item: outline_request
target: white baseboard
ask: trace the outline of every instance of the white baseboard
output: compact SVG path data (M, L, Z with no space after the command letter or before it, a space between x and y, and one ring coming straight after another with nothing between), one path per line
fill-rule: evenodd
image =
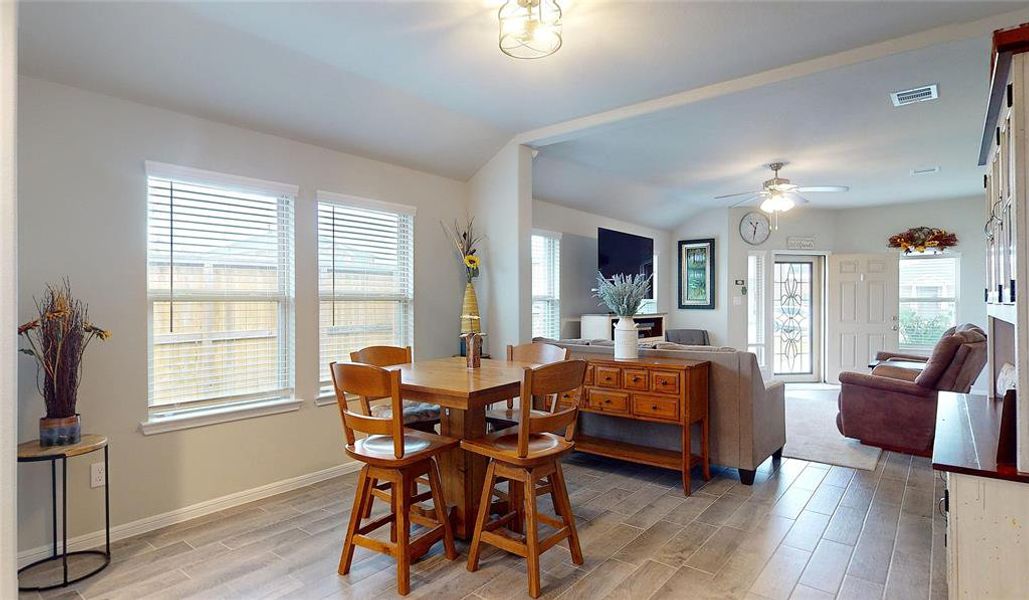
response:
M363 463L352 461L326 469L230 494L131 522L111 527L110 533L112 542L131 537L240 505L297 489L359 470ZM105 532L101 530L68 539L69 551L85 550L101 546L105 540ZM48 557L52 554L52 545L46 545L23 551L18 554L19 568L38 560Z

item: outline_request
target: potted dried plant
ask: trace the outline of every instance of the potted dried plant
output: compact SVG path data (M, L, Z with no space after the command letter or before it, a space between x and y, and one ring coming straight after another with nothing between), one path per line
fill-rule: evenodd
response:
M619 317L614 333L614 358L634 359L638 357L638 334L633 318L639 311L641 303L649 295L652 276L641 274L631 276L617 273L609 281L599 271L596 277L598 286L593 295L598 298L613 312Z
M65 279L60 286L48 285L41 300L35 300L37 317L18 328L18 334L27 341L28 347L20 350L37 360L37 387L45 402L46 414L40 421L40 445L45 446L73 444L79 442L81 430L76 406L83 354L93 339L108 340L111 333L89 322L87 305L72 296L69 280Z
M468 219L462 227L456 220L452 227L441 222L441 226L454 247L465 270L466 284L462 306L461 321L461 334L476 333L481 333L480 317L473 280L480 274L481 260L477 253L477 245L484 239L474 231L474 219ZM465 353L465 345L463 337L461 345L463 356Z

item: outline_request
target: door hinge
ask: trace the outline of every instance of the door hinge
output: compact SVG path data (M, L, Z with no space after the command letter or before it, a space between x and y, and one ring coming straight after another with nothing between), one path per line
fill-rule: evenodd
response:
M1006 87L1006 105L1010 108L1013 104L1013 85L1009 82Z

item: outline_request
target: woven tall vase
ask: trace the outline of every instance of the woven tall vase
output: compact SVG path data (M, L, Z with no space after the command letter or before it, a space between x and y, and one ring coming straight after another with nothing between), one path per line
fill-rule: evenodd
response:
M461 320L461 333L481 333L480 318L476 294L472 283L468 282L465 289L462 307Z

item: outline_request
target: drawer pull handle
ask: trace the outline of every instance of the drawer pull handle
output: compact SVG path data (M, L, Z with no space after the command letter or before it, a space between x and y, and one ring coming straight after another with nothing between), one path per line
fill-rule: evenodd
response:
M652 410L656 411L657 409L658 408L656 404L652 404L651 407Z

